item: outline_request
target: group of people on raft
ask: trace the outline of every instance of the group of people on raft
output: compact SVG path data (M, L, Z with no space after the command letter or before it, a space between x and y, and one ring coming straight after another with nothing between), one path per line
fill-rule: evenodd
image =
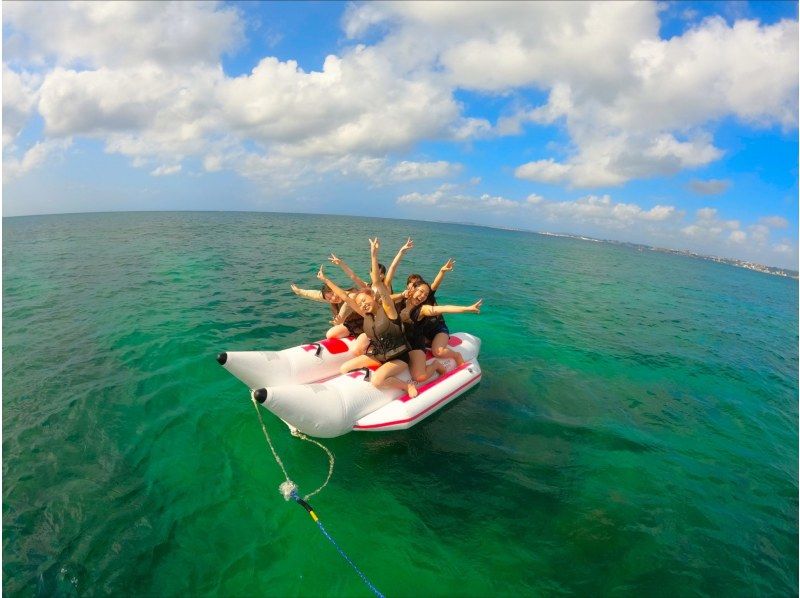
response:
M426 350L429 346L434 358L454 360L458 367L464 363L463 356L448 346L449 332L442 314L459 313L480 313L482 299L468 306L437 305L435 293L447 272L453 269L454 260L450 259L443 265L433 282L429 284L418 274L412 274L408 277L405 289L400 293L392 294L392 280L402 258L414 245L410 237L396 255L388 270L378 262L379 239L369 239L371 257L370 286L357 276L343 260L332 254L329 259L334 265L339 265L355 285L345 290L329 279L321 265L316 277L324 283L320 291L300 289L292 283L291 288L297 295L330 304L333 316L332 326L326 334L327 338L356 337L355 356L341 366L342 373L363 368L374 369L370 380L377 388L397 388L406 391L413 399L418 393L416 384L426 381L436 373L443 375L446 370L445 365L436 359L427 365ZM411 383L398 378L406 369L410 371Z

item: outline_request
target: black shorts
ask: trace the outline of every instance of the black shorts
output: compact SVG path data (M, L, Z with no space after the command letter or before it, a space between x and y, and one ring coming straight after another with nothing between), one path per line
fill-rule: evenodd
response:
M428 344L432 343L433 339L440 333L446 333L449 337L450 333L446 324L442 323L437 326L431 330L426 331L426 339Z
M398 360L403 362L408 365L410 365L410 361L409 352L407 351L393 358L392 360Z

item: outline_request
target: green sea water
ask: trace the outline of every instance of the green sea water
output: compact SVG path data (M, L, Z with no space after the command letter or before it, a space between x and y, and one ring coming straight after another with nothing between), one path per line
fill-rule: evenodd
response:
M409 234L416 244L399 270L398 280L415 271L430 279L449 256L457 260L439 292L440 302L466 304L484 298L482 314L448 316L450 329L480 336L483 382L446 408L405 432L352 434L324 441L336 457L333 479L311 502L333 538L386 596L794 596L798 589L798 282L705 261L606 244L461 225L327 216L235 213L117 213L3 218L3 563L2 589L8 596L370 596L369 590L300 507L278 495L282 475L269 451L245 387L214 361L221 350L280 349L322 337L329 316L327 307L295 297L288 285L316 287L315 271L333 250L366 276L369 236L378 235L385 264ZM291 476L306 493L322 484L328 458L317 447L291 437L282 423L264 410L264 421Z

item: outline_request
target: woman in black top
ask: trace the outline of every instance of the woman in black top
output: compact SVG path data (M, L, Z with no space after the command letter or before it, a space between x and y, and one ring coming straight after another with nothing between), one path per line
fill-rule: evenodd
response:
M465 362L461 354L448 346L449 332L441 314L450 313L480 313L482 299L469 306L443 305L436 305L433 291L427 283L419 281L399 314L412 350L410 354L410 369L413 380L424 381L433 374L425 368L425 347L430 346L434 357L440 359L452 358L459 367Z

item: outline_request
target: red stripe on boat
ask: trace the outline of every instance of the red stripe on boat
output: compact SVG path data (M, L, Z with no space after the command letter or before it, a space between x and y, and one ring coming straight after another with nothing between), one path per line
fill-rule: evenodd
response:
M469 366L472 362L465 362L465 363L446 373L440 377L436 378L429 382L418 388L418 394L420 394L426 390L434 386L440 382L444 380ZM407 393L398 399L399 401L406 402L412 399Z
M418 418L448 399L474 381L479 379L483 375L479 373L479 374L468 381L438 401L419 413L407 419L368 425L355 425L353 429L370 429L390 426L402 424L410 422Z

